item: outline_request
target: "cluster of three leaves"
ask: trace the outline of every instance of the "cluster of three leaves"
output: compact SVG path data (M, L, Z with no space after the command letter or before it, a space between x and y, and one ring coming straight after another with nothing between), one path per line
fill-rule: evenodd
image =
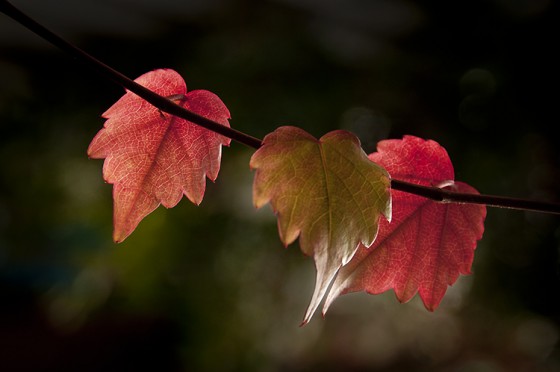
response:
M422 185L449 187L461 192L478 193L472 187L454 180L453 167L445 150L435 142L406 135L402 140L386 140L379 143L377 152L366 157L355 135L345 131L332 131L318 140L299 128L282 126L264 138L262 146L252 156L250 166L256 170L253 193L255 207L260 207L270 202L277 216L280 239L287 246L299 237L301 250L314 258L317 270L316 288L303 321L307 323L326 294L323 314L337 296L348 292L364 290L370 293L380 293L393 288L400 301L409 301L418 291L427 309L433 310L438 306L448 286L455 282L459 274L469 274L477 241L482 237L486 208L480 205L439 204L417 196L390 189L390 177ZM128 91L123 97L104 113L105 125L89 145L88 154L91 158L105 158L103 173L105 180L113 185L114 211L114 241L123 241L136 227L141 220L161 204L168 208L175 206L185 194L197 206L202 201L207 177L214 181L219 171L222 145L229 145L230 139L165 113ZM188 92L182 78L173 70L156 70L140 76L136 82L196 113L228 127L229 111L219 98L211 92L200 90Z

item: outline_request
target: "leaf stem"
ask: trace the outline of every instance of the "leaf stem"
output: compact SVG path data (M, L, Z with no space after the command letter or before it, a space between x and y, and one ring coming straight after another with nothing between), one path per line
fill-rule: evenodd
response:
M262 140L220 124L183 108L172 101L144 87L70 43L60 37L19 10L6 0L0 0L0 11L8 16L39 36L105 77L136 94L162 111L180 117L252 148L259 149L262 145ZM441 203L459 203L480 204L495 207L560 214L560 204L555 203L488 195L459 193L436 187L428 187L393 179L390 184L393 189L421 196Z

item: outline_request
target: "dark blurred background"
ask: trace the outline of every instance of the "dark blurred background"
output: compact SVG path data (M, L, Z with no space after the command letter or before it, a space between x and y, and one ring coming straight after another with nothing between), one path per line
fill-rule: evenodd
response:
M543 214L489 208L484 237L478 246L472 275L459 278L435 313L426 312L418 298L400 305L392 292L377 296L356 293L337 299L324 320L318 314L305 328L298 327L313 290L315 272L312 260L303 256L295 244L284 250L278 239L274 217L268 208L255 212L251 200L252 175L247 164L253 150L235 143L223 151L222 171L216 184L210 184L200 208L184 200L172 210L157 209L123 244L113 245L111 187L102 181L102 161L86 158L88 143L103 124L100 114L123 94L123 89L104 80L4 16L0 16L0 371L119 371L141 369L164 371L205 370L230 371L336 370L355 371L560 371L560 274L559 269L560 217ZM484 193L556 201L560 199L560 157L558 127L558 3L551 0L506 0L438 2L393 0L168 0L13 1L15 5L88 52L133 78L158 67L173 68L183 75L190 89L208 89L219 95L232 112L231 126L261 138L281 125L297 125L318 136L339 127L358 133L367 152L374 151L377 140L411 134L436 140L447 149L455 165L456 177Z

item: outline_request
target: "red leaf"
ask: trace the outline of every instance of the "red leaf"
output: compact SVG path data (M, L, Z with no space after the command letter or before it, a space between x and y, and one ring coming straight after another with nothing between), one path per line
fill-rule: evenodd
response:
M484 229L483 223L486 215L486 206L467 204L444 204L392 189L393 207L393 216L391 224L381 218L378 238L370 248L360 247L351 261L339 271L324 305L323 314L338 295L363 290L375 295L392 288L401 302L409 301L418 291L427 309L432 311L437 308L448 286L453 284L460 274L469 274L477 242L482 236ZM369 159L386 168L392 178L428 186L448 187L458 192L478 193L475 189L464 183L452 181L454 177L453 167L445 149L435 142L406 135L403 140L385 140L378 143L378 152L371 154Z
M206 177L214 181L219 173L221 154L221 145L229 145L231 140L183 119L164 113L131 92L128 92L102 115L108 120L92 141L88 149L88 157L93 158L105 158L103 170L104 179L113 185L114 211L114 229L113 238L115 242L121 242L133 231L141 220L161 204L168 208L174 207L185 194L197 206L201 202L205 191ZM187 93L185 82L177 72L167 69L160 69L142 75L135 81L161 95L173 99L176 103L189 110L229 127L229 111L220 99L210 91L198 90Z

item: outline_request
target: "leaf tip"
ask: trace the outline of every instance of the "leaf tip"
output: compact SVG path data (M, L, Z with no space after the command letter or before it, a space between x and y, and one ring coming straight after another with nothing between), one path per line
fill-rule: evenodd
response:
M91 159L96 159L95 152L92 147L92 145L91 144L88 148L86 153L88 158Z
M302 321L299 326L302 327L309 323L315 312L319 304L317 301L313 301L313 299L309 306Z
M438 304L425 304L426 309L430 312L435 312L436 308L437 310Z
M130 234L120 230L115 229L113 233L113 241L118 244L123 242Z
M439 306L442 298L443 297L443 293L441 298L434 298L423 300L425 299L421 296L424 306L429 312L435 312Z
M383 212L382 212L386 219L389 224L392 220L393 210L393 205L391 193L391 189L389 187L389 196L384 209Z

